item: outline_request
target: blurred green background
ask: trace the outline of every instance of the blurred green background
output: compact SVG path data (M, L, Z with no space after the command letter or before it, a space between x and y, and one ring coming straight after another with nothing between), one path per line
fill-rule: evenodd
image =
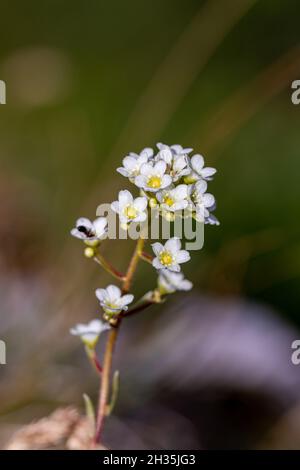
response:
M291 82L300 78L299 5L298 0L216 0L110 1L30 1L22 3L13 1L1 3L0 77L7 85L7 104L0 107L1 204L0 233L1 246L0 263L1 298L0 337L7 342L7 366L1 366L0 412L3 441L21 423L40 417L62 403L80 405L84 382L79 378L85 373L87 390L94 398L97 385L76 341L67 332L74 322L91 319L98 311L93 288L105 285L109 278L82 256L81 245L68 235L75 219L83 215L93 218L98 204L112 201L127 181L114 171L126 154L161 141L168 144L179 143L205 155L207 165L217 167L218 173L210 188L218 203L216 214L222 226L206 228L204 250L194 254L185 272L195 285L196 306L203 295L222 303L230 299L264 305L276 312L274 317L283 319L282 327L295 329L292 337L296 338L299 325L300 222L297 216L300 193L299 181L300 107L291 103ZM107 242L105 253L121 269L126 266L133 244ZM141 266L135 290L137 294L150 289L155 278L148 266ZM148 311L144 321L140 317L136 322L144 335L157 328L152 323L153 317ZM185 445L227 446L222 437L205 440L205 436ZM119 413L126 413L133 393L127 381ZM237 446L250 448L259 438L246 438ZM266 431L281 413L281 409L262 427ZM297 382L299 373L295 366L290 372ZM143 375L140 371L140 382L145 385ZM254 416L261 414L254 406ZM234 437L228 446L235 446Z

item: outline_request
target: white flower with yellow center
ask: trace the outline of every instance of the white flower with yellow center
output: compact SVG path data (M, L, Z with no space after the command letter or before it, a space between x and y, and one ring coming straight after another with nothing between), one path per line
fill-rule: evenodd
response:
M114 201L111 205L112 210L118 214L122 224L127 224L131 222L144 222L148 216L146 211L147 207L147 197L138 197L134 199L131 193L127 190L123 190L119 192L118 201Z
M166 162L162 160L152 164L150 163L143 164L140 171L140 175L135 178L135 184L146 191L152 192L156 192L160 190L168 187L172 183L172 179L170 175L165 174L167 166Z
M69 330L72 335L79 336L86 345L90 347L95 347L96 344L101 333L111 328L107 323L105 323L98 319L96 319L87 324L78 324L74 327Z
M81 217L76 222L76 227L71 230L71 235L82 240L87 241L99 240L104 239L107 235L107 226L108 222L106 217L100 217L94 220L93 222L86 218Z
M96 289L96 296L100 302L100 304L105 312L110 315L114 315L118 314L122 311L128 310L128 305L133 301L134 297L132 294L127 294L122 296L122 292L121 292L120 288L114 285L110 285L105 289L101 289L103 288Z
M171 272L165 269L159 272L158 282L159 290L162 295L166 294L170 294L179 291L188 291L192 289L193 285L189 280L185 279L183 273L179 273Z
M205 180L201 180L196 183L191 192L191 199L194 205L194 208L196 212L196 219L200 222L205 222L210 216L210 210L213 210L215 205L215 199L213 195L206 192L207 188L207 184Z
M153 156L153 149L149 148L144 148L139 155L132 152L122 160L123 167L116 168L118 172L124 176L130 178L134 178L140 174L140 169L143 164L147 163L149 159Z
M187 176L189 183L192 183L198 181L199 179L203 179L209 181L211 180L213 175L218 171L214 168L210 167L204 167L204 159L202 155L197 154L192 157L191 158L190 162L192 170L192 171L191 175Z
M174 237L169 240L163 245L157 242L151 245L156 256L153 260L152 263L155 268L159 270L162 269L167 269L171 271L178 272L180 271L180 264L189 261L190 257L189 253L185 250L181 250L181 243L179 239Z
M158 192L156 196L158 201L160 202L160 207L164 210L173 212L186 209L189 204L189 191L187 185L181 184L173 189L169 189Z

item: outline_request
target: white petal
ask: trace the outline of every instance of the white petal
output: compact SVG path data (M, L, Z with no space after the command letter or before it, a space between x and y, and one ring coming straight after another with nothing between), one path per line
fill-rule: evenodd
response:
M137 159L132 156L126 156L123 160L122 162L124 167L131 172L136 168L137 164Z
M152 262L153 267L157 269L163 269L164 267L160 262L158 259L159 258L154 258Z
M106 290L102 288L97 288L95 292L96 296L100 302L102 302L107 298L107 294Z
M135 199L133 203L134 208L135 208L139 211L144 211L146 209L147 205L147 198L145 197L139 197Z
M119 205L119 201L115 201L111 203L111 207L114 212L119 213L120 210Z
M139 175L135 177L134 183L135 185L141 188L145 188L147 183L146 177L141 175Z
M165 245L164 249L173 253L177 252L181 247L181 241L177 238L173 237L175 238L172 238L165 243Z
M208 193L207 193L203 195L203 202L206 208L207 207L212 207L215 203L215 199L213 195Z
M178 263L184 263L190 260L190 253L185 250L180 250L177 254L177 255L176 259Z
M131 193L127 190L124 190L120 191L118 196L120 208L133 202L133 197Z
M148 163L145 163L141 166L140 171L141 175L146 176L147 176L153 173L153 167L152 165Z
M153 156L154 152L152 148L144 148L140 154L141 156L145 155L147 158L151 158Z
M76 228L73 228L70 232L72 236L73 236L80 239L85 239L87 238L85 234L81 232Z
M129 304L133 301L134 297L132 294L129 294L122 296L120 300L121 300L121 305L124 306Z
M158 242L151 244L154 253L156 254L154 255L159 255L160 252L163 251L164 248L162 244Z
M120 288L114 285L109 285L106 289L106 290L111 301L115 301L120 298L121 294L121 292Z
M169 270L178 273L176 272L180 272L181 268L180 268L179 264L173 264L173 265L168 267Z
M96 233L97 236L102 236L106 231L106 227L108 223L107 218L105 217L100 217L96 219L95 219L93 223Z
M182 200L184 201L179 201L174 203L170 208L170 210L175 211L183 210L187 208L189 203L188 202L187 200Z
M162 178L161 187L162 189L166 188L172 184L172 179L170 175L164 175Z
M204 165L204 159L202 155L196 154L191 159L191 163L194 170L198 173L200 173Z
M160 158L168 164L170 165L173 159L173 155L170 149L166 148L160 151L158 156L156 157Z
M205 178L209 177L215 174L217 170L214 168L210 167L206 167L201 170L201 175L204 179Z
M187 280L183 280L180 284L180 289L186 291L191 290L193 287L193 283L191 281Z
M153 169L155 174L163 176L162 175L165 173L166 169L166 165L165 161L158 161L155 165Z
M145 212L141 212L134 220L134 222L144 222L147 218L147 214Z
M188 194L188 189L187 185L183 184L181 184L177 186L175 190L176 198L177 199L181 200L187 198Z
M207 182L203 180L201 180L196 183L195 188L199 193L204 194L206 192L207 188Z
M129 175L128 171L124 168L123 167L119 167L118 169L117 167L117 172L126 177L130 176Z

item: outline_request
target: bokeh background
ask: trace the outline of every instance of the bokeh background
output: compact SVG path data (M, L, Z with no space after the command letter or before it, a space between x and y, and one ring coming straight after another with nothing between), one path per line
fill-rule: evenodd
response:
M111 279L83 255L81 243L68 235L77 216L93 217L98 203L112 201L127 181L114 171L126 154L160 142L190 146L205 155L207 164L219 170L209 189L218 200L217 216L222 226L205 228L205 247L194 255L184 271L196 286L192 293L175 295L165 306L151 309L124 322L113 366L121 371L121 393L113 417L108 421L103 441L111 448L213 449L218 448L298 448L300 444L300 368L291 363L291 341L300 338L299 292L300 256L299 233L300 107L291 103L291 82L300 78L299 0L208 0L96 1L54 1L1 2L0 77L7 85L7 104L0 107L0 248L0 338L7 343L7 365L0 366L0 445L21 425L46 415L60 406L76 405L83 411L82 393L86 392L96 401L98 384L77 339L69 335L69 329L75 322L88 320L100 314L93 289L107 284ZM120 269L124 269L134 245L108 241L104 252ZM150 266L141 264L134 289L136 296L151 288L156 280Z

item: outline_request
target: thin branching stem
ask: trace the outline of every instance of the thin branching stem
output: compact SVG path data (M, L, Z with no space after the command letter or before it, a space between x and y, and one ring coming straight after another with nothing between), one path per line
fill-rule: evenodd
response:
M98 252L95 256L94 259L95 263L96 262L102 267L109 273L114 277L120 281L120 280L123 281L125 280L125 276L114 268L104 257L101 253Z
M107 341L104 355L103 366L100 389L99 396L98 410L94 443L96 445L100 443L106 415L110 385L110 381L113 353L121 322L121 316L116 325L110 330ZM145 239L139 237L135 249L129 264L125 277L121 277L123 281L122 290L125 293L129 291L131 286L131 283L137 267L139 259L145 243Z

